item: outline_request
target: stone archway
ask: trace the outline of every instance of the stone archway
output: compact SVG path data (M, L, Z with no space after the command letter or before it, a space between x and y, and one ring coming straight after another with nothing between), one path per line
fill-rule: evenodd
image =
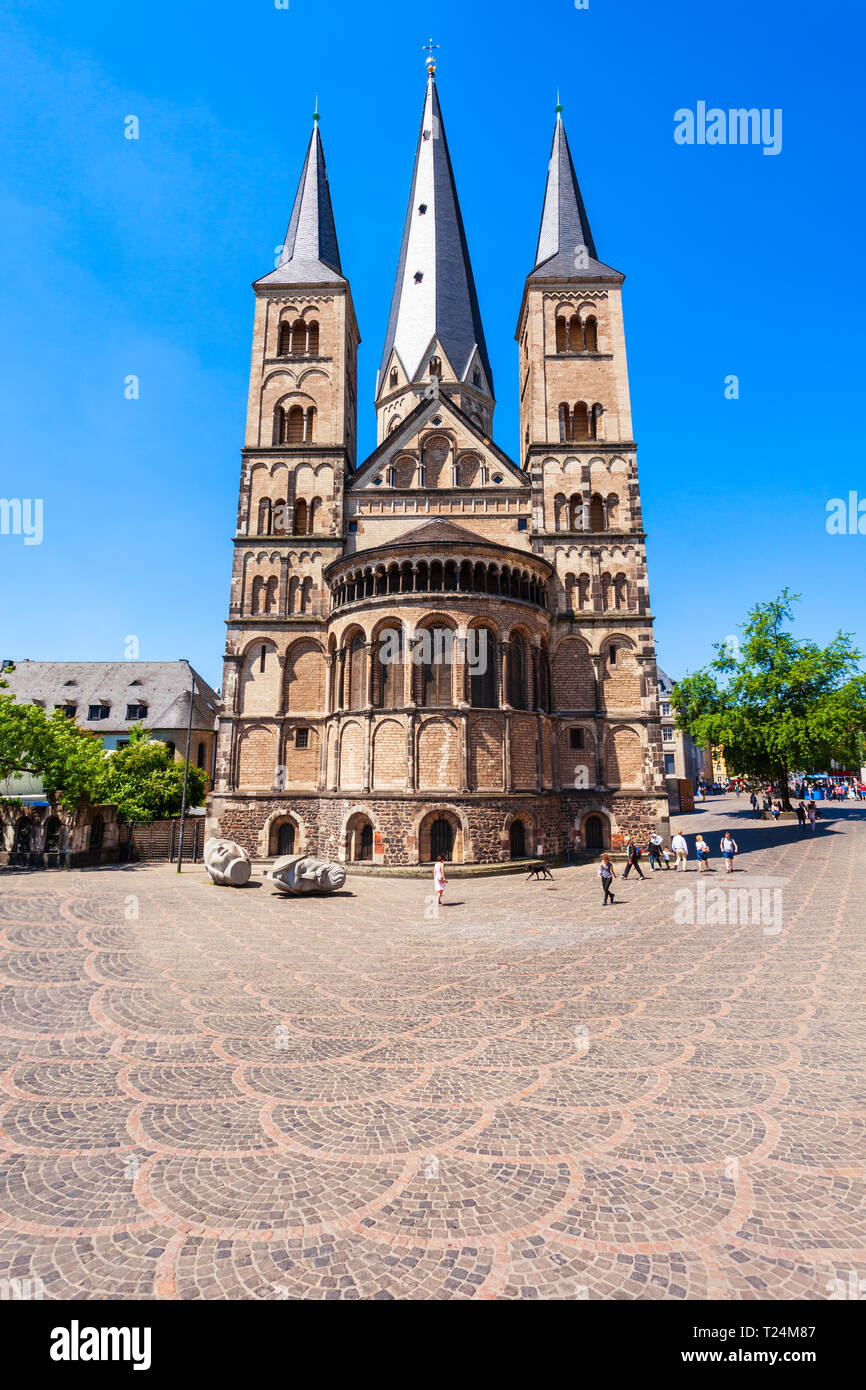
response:
M599 853L610 848L610 827L606 817L598 812L591 812L584 816L580 829L580 835L584 848L591 853Z
M373 862L375 841L375 833L373 823L368 815L360 811L352 814L347 822L345 832L346 858L347 862Z
M466 839L462 822L456 812L447 807L439 807L427 812L422 818L418 827L418 863L433 863L440 853L449 863L465 863Z

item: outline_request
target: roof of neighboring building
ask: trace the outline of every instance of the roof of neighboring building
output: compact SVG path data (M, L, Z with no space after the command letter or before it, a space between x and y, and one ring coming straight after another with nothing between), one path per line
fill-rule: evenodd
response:
M675 682L657 665L657 675L660 693L667 695L672 691Z
M429 75L387 331L380 365L377 390L381 387L392 351L396 352L409 381L417 380L427 355L438 341L459 380L464 380L477 351L484 377L481 388L493 398L493 381L462 218L433 71Z
M586 211L572 160L561 114L558 109L556 120L534 268L528 278L532 280L565 278L571 280L623 279L622 274L598 259Z
M274 286L298 284L346 283L341 272L341 265L322 143L316 118L308 147L280 260L276 269L255 282L257 286Z
M183 661L49 662L22 660L1 675L19 701L40 703L50 712L57 704L76 704L76 722L102 735L127 731L137 722L149 730L186 730L189 711L188 697L191 667ZM196 693L193 709L193 728L200 731L213 729L215 715L220 707L220 697L195 671ZM87 706L97 704L110 706L109 718L87 721ZM126 707L132 704L147 706L147 714L142 720L126 720Z

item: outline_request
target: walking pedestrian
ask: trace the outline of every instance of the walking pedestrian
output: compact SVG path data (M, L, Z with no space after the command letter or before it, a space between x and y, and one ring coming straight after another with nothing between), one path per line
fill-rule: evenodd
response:
M650 836L648 849L649 851L649 865L652 872L661 870L663 841L661 835L656 831Z
M640 848L632 838L628 837L626 842L627 864L623 874L623 880L627 878L631 869L635 868L641 880L645 879L638 861L641 853Z
M753 814L753 818L758 818L758 798L753 790L750 797L750 802Z
M805 830L806 822L806 810L802 799L801 799L796 809L797 818L801 830Z
M814 832L816 828L817 813L814 801L809 804L808 817L811 830Z
M675 871L687 871L686 863L688 856L688 846L685 837L679 832L673 836L671 843L676 859Z
M733 862L734 856L738 851L738 846L729 832L725 832L722 838L720 845L721 851L725 860L727 873L733 872Z
M696 851L699 867L699 872L704 874L708 869L708 861L710 853L709 846L701 834L698 834L696 841Z
M663 857L665 870L670 870L671 848L665 844L662 848L662 855Z
M597 877L600 877L604 891L603 906L607 905L609 900L612 905L615 901L612 889L612 882L616 875L608 854L603 854Z
M446 875L443 857L440 854L434 866L434 886L437 896L437 906L441 905L442 897L444 889L448 881Z

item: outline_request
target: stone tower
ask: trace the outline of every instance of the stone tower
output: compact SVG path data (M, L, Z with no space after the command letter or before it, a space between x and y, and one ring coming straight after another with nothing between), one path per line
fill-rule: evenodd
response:
M522 456L515 462L492 441L493 379L431 59L389 318L376 384L377 448L355 463L357 326L339 255L318 124L313 131L279 265L255 284L256 309L215 786L210 801L210 829L236 839L257 857L310 850L334 858L384 865L426 862L439 853L454 861L485 862L560 852L570 843L597 850L666 823L652 636L620 304L621 275L598 261L558 114L535 267L526 282L519 324Z
M518 326L522 465L532 481L533 548L555 567L551 609L554 655L553 680L561 787L609 789L606 799L614 821L626 831L642 827L664 790L655 657L649 602L645 547L630 406L621 292L624 276L599 260L573 164L559 105L557 113L534 268L526 279Z

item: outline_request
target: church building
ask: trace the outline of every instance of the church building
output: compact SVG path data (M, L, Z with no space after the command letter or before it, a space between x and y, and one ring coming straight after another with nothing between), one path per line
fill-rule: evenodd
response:
M341 262L318 120L314 124L279 265L256 282L252 358L210 827L260 857L307 851L346 862L409 866L443 856L452 862L483 863L621 846L626 836L669 831L657 681L621 301L623 275L598 259L558 106L535 260L525 282L518 315L520 457L512 460L493 440L494 385L431 58L392 303L376 384L377 448L363 461L356 458L358 324Z

